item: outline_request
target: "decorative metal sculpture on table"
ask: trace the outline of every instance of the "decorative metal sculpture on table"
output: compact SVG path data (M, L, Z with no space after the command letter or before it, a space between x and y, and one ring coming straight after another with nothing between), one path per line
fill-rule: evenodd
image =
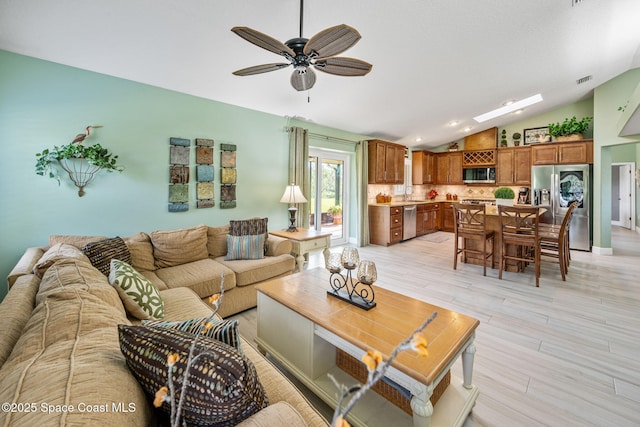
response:
M372 285L377 279L377 272L374 262L366 260L360 261L357 249L352 247L347 247L343 249L342 254L334 253L329 254L327 261L326 268L331 273L330 280L331 289L326 293L363 309L368 310L376 306L374 291ZM351 277L355 269L356 271L356 278ZM345 276L341 273L343 269L347 270Z

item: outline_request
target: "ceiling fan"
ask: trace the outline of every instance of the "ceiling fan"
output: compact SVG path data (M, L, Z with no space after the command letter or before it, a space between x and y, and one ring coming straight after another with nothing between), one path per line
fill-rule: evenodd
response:
M283 43L265 34L247 27L233 27L231 31L246 40L264 49L285 57L290 62L263 64L238 70L232 73L238 76L246 76L278 70L293 65L294 69L290 81L292 86L298 91L310 90L316 82L316 76L312 68L331 74L342 76L363 76L371 71L372 65L364 61L352 58L335 56L345 51L354 45L360 40L361 36L357 30L347 25L343 24L328 28L308 39L303 37L303 0L300 0L300 36L289 40Z

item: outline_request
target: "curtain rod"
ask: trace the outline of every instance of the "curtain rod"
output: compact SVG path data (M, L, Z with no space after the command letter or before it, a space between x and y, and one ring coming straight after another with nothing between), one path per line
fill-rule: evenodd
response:
M304 129L309 137L313 137L321 139L330 140L332 140L338 142L344 142L353 144L357 144L361 142L360 141L356 141L325 135L311 132L307 129ZM293 131L293 127L287 127L286 130L287 132L291 132Z

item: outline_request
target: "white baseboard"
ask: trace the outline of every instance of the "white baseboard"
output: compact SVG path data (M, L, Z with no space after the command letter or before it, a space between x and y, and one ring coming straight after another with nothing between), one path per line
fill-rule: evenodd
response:
M592 253L596 255L602 255L609 256L613 255L613 251L612 248L603 248L595 246L592 246Z

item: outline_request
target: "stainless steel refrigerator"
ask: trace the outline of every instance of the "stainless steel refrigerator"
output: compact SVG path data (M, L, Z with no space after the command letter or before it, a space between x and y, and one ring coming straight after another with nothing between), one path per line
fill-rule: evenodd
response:
M533 205L546 208L547 212L540 218L542 222L560 225L566 213L571 202L578 201L570 226L570 248L580 250L591 251L592 241L592 208L591 204L592 166L587 164L532 166Z

